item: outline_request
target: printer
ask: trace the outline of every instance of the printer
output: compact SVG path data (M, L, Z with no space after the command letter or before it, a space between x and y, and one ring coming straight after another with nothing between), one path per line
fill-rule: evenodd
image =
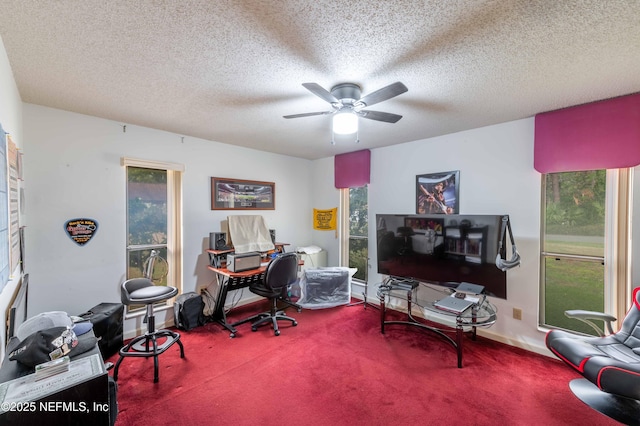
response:
M226 267L229 271L234 272L240 272L248 270L255 269L259 268L261 263L261 256L259 252L248 252L239 254L235 253L231 253L227 254L227 260Z

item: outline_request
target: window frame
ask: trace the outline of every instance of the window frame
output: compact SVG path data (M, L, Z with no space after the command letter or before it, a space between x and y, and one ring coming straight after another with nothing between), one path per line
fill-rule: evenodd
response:
M350 249L350 241L351 237L350 232L350 204L351 188L340 188L340 190L339 237L340 244L339 253L340 266L349 267L350 259L349 253ZM352 279L352 284L355 283L366 287L368 283L370 266L369 247L369 234L366 237L358 236L357 239L366 239L367 243L367 257L366 268L364 272L365 276L364 280L354 277ZM369 190L368 185L363 185L367 190L367 212L368 210L368 206Z
M178 288L178 294L182 294L182 272L183 268L182 245L182 175L185 169L182 164L123 157L121 163L125 172L125 192L128 187L128 167L162 170L167 172L167 256L166 260L169 265L167 279L167 285ZM156 244L140 246L130 246L128 242L128 235L125 239L125 275L128 280L128 254L131 249L149 249L158 248ZM125 213L127 224L124 231L128 233L128 209ZM167 303L167 307L172 304L172 300ZM129 203L126 198L125 204Z
M582 261L595 262L602 261L604 265L604 312L623 319L630 302L631 286L630 235L631 205L631 186L633 169L612 169L606 170L605 209L605 244L603 257L553 253L545 251L544 243L546 232L546 187L545 182L547 174L541 174L540 260L539 291L540 295L538 325L541 329L546 330L557 327L546 324L545 317L546 310L545 301L546 277L545 262L547 258L557 257Z

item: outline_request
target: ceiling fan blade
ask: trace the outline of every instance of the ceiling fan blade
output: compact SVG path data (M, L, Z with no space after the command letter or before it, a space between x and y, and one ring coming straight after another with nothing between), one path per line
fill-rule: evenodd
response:
M358 113L361 117L373 120L385 122L390 123L395 123L403 117L400 115L377 111L364 110Z
M324 115L332 114L334 112L330 111L325 111L321 112L317 112L305 113L290 115L282 116L286 119L295 118L307 117L311 116Z
M389 99L399 95L408 91L408 89L402 82L397 82L382 88L363 97L357 103L362 103L366 106L370 106L375 104Z
M335 103L340 101L328 91L321 86L316 83L303 83L302 85L307 89L317 96L330 103Z

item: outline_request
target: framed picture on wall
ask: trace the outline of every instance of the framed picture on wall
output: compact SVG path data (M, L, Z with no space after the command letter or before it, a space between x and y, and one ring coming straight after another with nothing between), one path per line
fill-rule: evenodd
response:
M442 172L425 174L416 176L416 214L459 214L459 171L449 171L447 172Z
M275 183L271 182L266 182L234 179L211 177L211 210L271 210L275 209Z

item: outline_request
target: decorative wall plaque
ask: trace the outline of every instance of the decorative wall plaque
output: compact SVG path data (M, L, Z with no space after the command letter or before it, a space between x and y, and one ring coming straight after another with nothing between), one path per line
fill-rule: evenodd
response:
M93 237L97 231L98 227L98 224L96 220L85 218L78 218L76 219L71 219L65 223L65 230L72 241L81 246L87 244Z

